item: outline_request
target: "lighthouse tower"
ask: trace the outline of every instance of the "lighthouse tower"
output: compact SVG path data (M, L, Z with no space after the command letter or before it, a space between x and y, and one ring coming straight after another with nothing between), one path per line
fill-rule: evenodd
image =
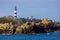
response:
M15 5L14 12L14 17L16 20L17 16L17 7Z

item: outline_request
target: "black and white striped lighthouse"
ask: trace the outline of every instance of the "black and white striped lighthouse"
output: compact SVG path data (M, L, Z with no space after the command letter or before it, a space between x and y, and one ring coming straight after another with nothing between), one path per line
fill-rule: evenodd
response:
M14 17L16 20L17 16L17 7L15 5L14 12Z

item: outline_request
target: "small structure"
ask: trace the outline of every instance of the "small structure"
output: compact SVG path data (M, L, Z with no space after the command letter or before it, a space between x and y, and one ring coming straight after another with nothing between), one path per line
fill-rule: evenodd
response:
M33 16L30 16L29 19L32 20L33 20Z

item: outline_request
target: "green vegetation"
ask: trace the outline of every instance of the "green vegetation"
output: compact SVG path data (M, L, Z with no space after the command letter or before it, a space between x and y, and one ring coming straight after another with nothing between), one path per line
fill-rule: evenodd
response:
M8 23L12 22L12 24L17 24L18 20L16 20L12 18L7 17L6 19L6 17L2 17L1 19L0 17L0 23Z

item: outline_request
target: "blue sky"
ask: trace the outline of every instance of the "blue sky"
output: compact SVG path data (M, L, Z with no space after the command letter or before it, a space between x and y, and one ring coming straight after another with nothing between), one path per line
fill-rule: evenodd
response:
M26 17L24 18L31 16L35 17L33 18L37 18L41 19L47 17L50 19L60 21L60 0L0 0L0 17L5 16L12 15L13 16L14 11L13 13L15 4L17 7L17 11L18 17Z

